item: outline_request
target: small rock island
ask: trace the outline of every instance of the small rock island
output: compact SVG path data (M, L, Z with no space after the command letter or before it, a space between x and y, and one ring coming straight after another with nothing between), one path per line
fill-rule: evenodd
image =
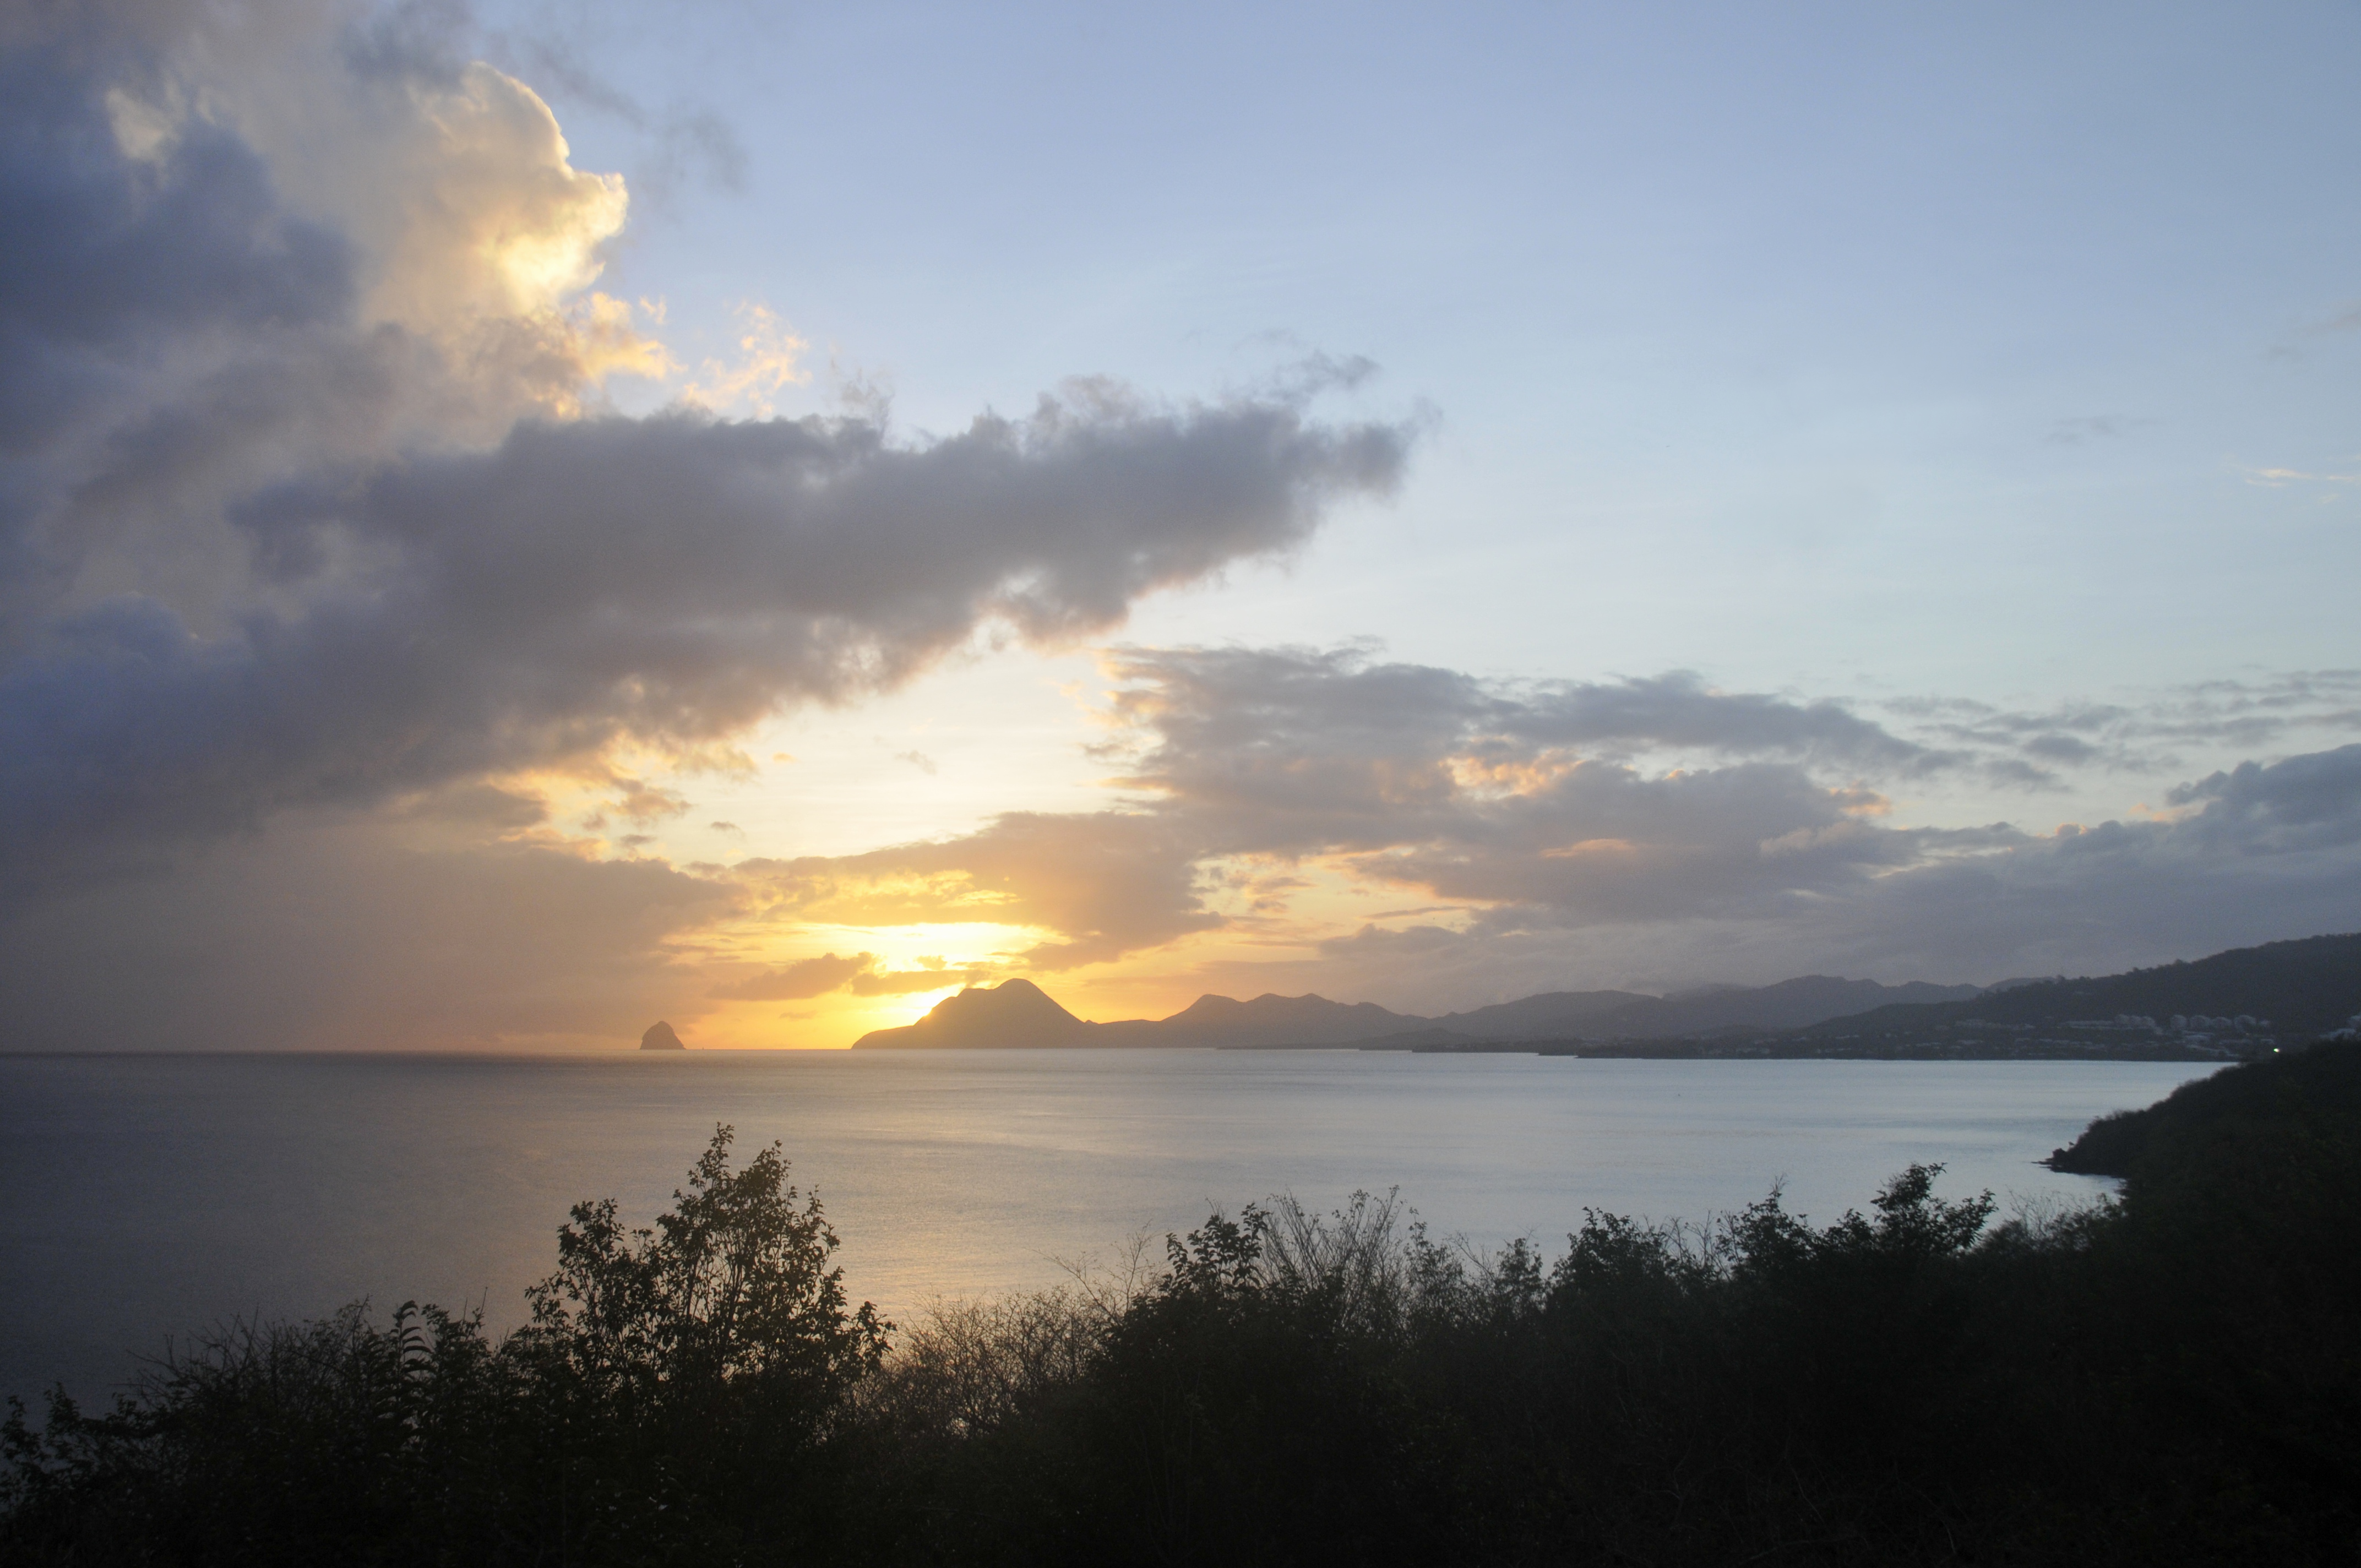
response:
M642 1051L676 1051L687 1049L668 1022L659 1020L642 1034L639 1047Z

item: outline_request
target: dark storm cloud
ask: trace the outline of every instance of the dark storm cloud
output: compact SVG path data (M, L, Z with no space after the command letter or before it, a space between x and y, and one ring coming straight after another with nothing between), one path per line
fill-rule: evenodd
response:
M1301 812L1306 843L1331 843L1356 813L1367 813L1389 839L1422 802L1443 806L1482 794L1481 770L1504 769L1504 779L1567 752L1596 760L1678 750L1719 757L1817 762L1865 773L1919 773L1960 760L1905 740L1832 703L1797 703L1767 695L1716 692L1687 673L1614 682L1505 685L1432 666L1374 663L1356 650L1122 650L1111 662L1112 673L1132 686L1117 696L1117 712L1136 724L1145 743L1135 754L1135 782L1194 804L1262 816L1257 848L1286 839L1279 819Z
M0 54L0 330L49 356L74 347L133 361L164 334L212 330L245 332L342 319L353 298L348 253L339 236L282 213L260 160L231 133L197 120L158 147L150 162L124 155L104 104L70 53L53 47ZM46 360L8 365L12 400L43 369ZM13 445L23 439L24 425L4 427Z
M229 339L280 344L347 314L354 291L347 248L338 236L280 212L259 159L228 133L198 122L141 162L120 151L83 48L56 41L0 52L0 653L24 638L25 619L69 584L82 552L73 532L104 532L104 520L76 516L64 493L95 482L88 455L119 440L131 467L152 466L163 456L123 427L141 422L170 427L170 416L146 411L152 382L181 373L185 357ZM184 447L201 447L205 421L180 421Z
M1466 926L1371 927L1267 983L1386 993L1397 1005L1427 1006L1434 994L1480 1000L1565 983L1569 965L1590 984L1629 982L1635 973L1711 979L1708 954L1755 981L1835 964L1851 972L1991 979L2034 962L2070 968L2086 952L2134 962L2289 932L2312 918L2350 924L2361 879L2361 745L2241 767L2175 789L2170 817L2032 834L2005 823L1969 828L1895 828L1867 777L1958 767L1988 781L2029 764L1969 746L1943 752L1902 740L1839 705L1710 691L1688 678L1514 686L1344 650L1130 650L1112 659L1124 737L1100 751L1125 762L1132 811L1007 817L974 835L851 857L773 864L758 874L782 907L856 925L965 920L1037 925L1065 935L1019 957L1042 969L1106 959L1222 926L1245 933L1285 926L1288 895L1308 884L1276 869L1316 861L1363 883L1391 883L1448 903ZM2047 728L1994 726L2004 745L2123 724L2126 711L2086 708L2042 716ZM1702 756L1707 765L1641 763L1669 751Z
M1794 934L1861 967L1990 979L2008 973L2092 972L2297 935L2354 929L2361 905L2361 746L2235 768L2174 790L2169 797L2189 814L2163 820L2109 821L2039 836L2004 836L1984 852L1945 856L1881 880Z
M1669 951L1720 956L1720 972L1767 980L1810 966L1896 979L1916 975L1986 981L2020 973L2096 972L2292 936L2355 928L2361 905L2361 747L2349 746L2266 764L2248 763L2172 791L2169 798L2189 814L2166 820L2110 821L2035 836L2004 827L1922 839L1923 858L1831 898L1812 900L1775 922L1699 921L1623 933ZM1470 952L1463 961L1480 969L1485 959ZM1695 956L1686 960L1691 977L1702 969Z
M946 440L905 441L868 418L733 422L694 411L557 420L534 415L589 389L581 344L557 317L475 325L464 347L357 316L354 252L343 236L283 209L262 159L222 123L166 110L157 38L100 12L89 27L17 43L0 62L0 876L16 896L313 803L364 803L538 764L588 765L617 742L702 754L783 705L846 699L897 684L988 625L1053 643L1104 630L1144 594L1301 543L1336 501L1393 489L1411 438L1401 426L1322 424L1304 410L1306 391L1173 408L1102 382L1076 382L1018 418L986 414ZM535 106L511 83L463 82L442 22L418 29L401 16L345 34L338 67L383 115L405 110L407 92L489 91L529 152Z
M1431 666L1373 663L1364 652L1285 649L1120 650L1112 661L1121 678L1153 683L1158 727L1177 741L1243 733L1241 726L1262 726L1261 742L1309 724L1314 736L1378 732L1405 723L1425 733L1490 733L1539 746L1572 745L1620 751L1688 746L1730 754L1780 754L1885 767L1916 767L1945 760L1830 701L1801 703L1769 695L1721 692L1689 672L1610 681L1503 685Z
M1909 837L1903 864L1757 907L1728 893L1664 908L1660 917L1561 925L1560 911L1537 903L1498 906L1465 928L1371 926L1321 944L1315 956L1249 978L1242 965L1209 967L1204 984L1323 991L1428 1011L1548 990L1612 984L1651 990L1715 980L1761 983L1805 972L1981 981L2029 973L2097 973L2309 933L2353 929L2361 899L2361 764L2351 747L2231 771L2174 792L2191 814L2172 820L2118 821L2035 835L2007 826Z
M1047 400L1026 421L983 418L963 433L919 449L894 445L865 422L814 420L734 425L692 415L519 427L493 452L444 456L276 488L240 514L264 571L300 608L250 612L226 635L203 639L154 600L121 598L49 624L0 678L0 808L9 816L12 870L28 879L71 862L90 842L232 828L302 800L346 799L588 754L624 738L671 748L717 741L793 699L840 699L901 681L991 620L1049 641L1106 626L1138 595L1301 540L1333 498L1389 488L1403 459L1399 435L1382 427L1323 430L1288 409L1249 405L1166 411ZM331 576L323 562L368 560L358 575Z
M1064 935L1021 955L1042 970L1107 959L1225 923L1210 906L1205 864L1227 858L1333 858L1354 875L1491 906L1491 918L1564 925L1716 912L1773 912L1799 893L1840 887L1920 853L1918 836L1877 828L1861 818L1883 804L1872 791L1818 782L1800 761L1753 760L1664 773L1567 753L1577 735L1617 752L1686 745L1721 755L1823 756L1915 769L1930 755L1832 706L1710 692L1691 677L1510 689L1437 667L1374 663L1357 650L1132 650L1111 661L1128 740L1104 750L1130 764L1122 784L1150 797L1136 812L1006 815L973 835L846 857L764 863L751 872L785 906L807 917L876 925L961 919L1043 927ZM1269 878L1239 881L1255 910L1276 911Z
M1492 922L1582 924L1703 915L1773 915L1802 893L1823 894L1852 884L1873 869L1906 863L1919 854L1913 834L1882 828L1852 814L1877 800L1828 787L1789 763L1743 763L1654 776L1618 764L1578 765L1531 793L1493 800L1468 800L1419 840L1353 855L1346 861L1360 876L1418 887L1444 898L1485 902L1514 912Z
M2175 806L2203 806L2194 816L2175 826L2174 831L2208 844L2251 853L2277 854L2343 849L2361 841L2361 743L2325 752L2293 757L2266 767L2250 762L2172 790L2167 798Z
M1800 703L1769 695L1711 691L1695 674L1676 672L1657 678L1543 686L1526 704L1529 712L1504 726L1510 734L1543 744L1638 749L1694 748L1727 755L1775 755L1884 771L1922 773L1959 762L1958 754L1933 751L1899 737L1832 701Z

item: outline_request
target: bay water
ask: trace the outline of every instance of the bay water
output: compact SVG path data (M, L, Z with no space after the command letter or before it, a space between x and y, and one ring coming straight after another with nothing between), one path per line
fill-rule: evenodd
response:
M1554 1255L1586 1209L1693 1222L1744 1206L1780 1183L1789 1210L1831 1221L1911 1162L1943 1162L1942 1195L1993 1191L2004 1208L2091 1201L2112 1185L2034 1164L2102 1113L2148 1104L2210 1068L2191 1064L1610 1060L1334 1051L1010 1050L891 1052L724 1052L556 1058L440 1055L0 1055L0 1392L103 1394L168 1342L236 1317L303 1319L365 1297L383 1312L410 1299L482 1308L496 1329L522 1321L525 1287L555 1265L555 1233L574 1201L612 1195L640 1224L661 1212L719 1123L734 1126L741 1157L776 1139L836 1228L848 1292L907 1322L931 1301L1041 1287L1197 1225L1210 1212L1286 1192L1318 1209L1395 1189L1434 1234L1482 1249L1527 1234Z

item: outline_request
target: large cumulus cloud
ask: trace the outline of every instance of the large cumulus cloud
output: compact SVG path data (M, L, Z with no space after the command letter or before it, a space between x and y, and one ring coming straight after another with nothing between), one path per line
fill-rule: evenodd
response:
M553 116L525 85L461 56L434 30L288 7L71 13L18 31L0 65L0 328L7 346L0 412L0 878L19 900L314 804L351 806L520 768L592 765L614 746L696 753L789 704L848 698L902 681L989 624L1045 643L1104 630L1144 593L1300 543L1337 499L1389 491L1406 456L1403 429L1318 422L1299 396L1174 407L1087 380L939 441L902 441L871 417L734 422L686 406L644 419L602 411L601 376L664 367L623 305L590 291L628 199L620 178L577 170Z
M96 844L232 827L306 800L346 799L591 754L620 740L677 748L719 740L791 700L841 697L899 681L993 619L1041 640L1070 637L1111 623L1137 594L1301 539L1333 494L1389 485L1400 456L1390 432L1317 429L1291 410L1249 404L1169 411L1046 403L1026 421L983 418L961 436L909 450L856 420L727 423L692 413L519 426L496 448L286 482L252 499L237 515L261 583L288 596L291 609L248 608L224 632L205 637L152 598L117 598L46 624L0 677L0 791L18 878L52 874Z

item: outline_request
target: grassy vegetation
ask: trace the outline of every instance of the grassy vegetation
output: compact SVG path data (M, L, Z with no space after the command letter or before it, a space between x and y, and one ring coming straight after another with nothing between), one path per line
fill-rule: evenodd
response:
M1433 1242L1389 1201L1316 1216L1285 1201L1210 1220L1153 1264L1045 1294L947 1309L896 1336L844 1300L824 1217L797 1198L774 1149L732 1171L724 1132L656 1231L623 1232L610 1205L578 1206L527 1329L494 1343L476 1321L425 1309L229 1334L162 1368L116 1409L93 1416L53 1398L44 1422L11 1421L2 1552L17 1563L2340 1563L2361 1547L2351 1478L2361 1457L2360 1046L2328 1046L2302 1065L2230 1069L2132 1163L2122 1199L2090 1211L1993 1224L1989 1197L1939 1197L1935 1168L1908 1168L1863 1212L1816 1227L1766 1201L1706 1227L1651 1226L1595 1213L1554 1256L1523 1245L1478 1259Z

